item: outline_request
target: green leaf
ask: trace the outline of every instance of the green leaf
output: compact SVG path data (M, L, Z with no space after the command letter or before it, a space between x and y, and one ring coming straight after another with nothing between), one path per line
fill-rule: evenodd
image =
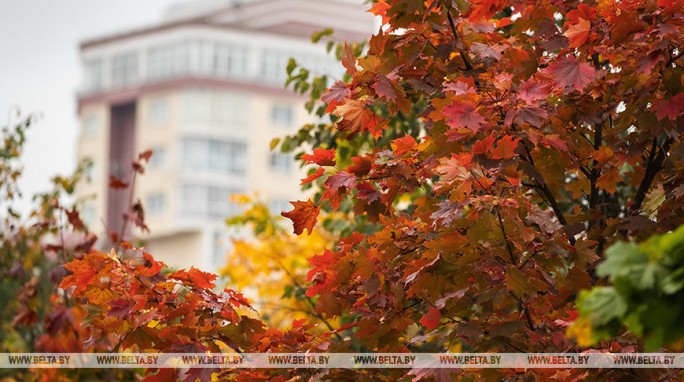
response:
M314 43L318 43L323 37L327 36L331 36L334 32L335 31L331 28L327 28L323 30L315 32L311 35L311 41Z
M615 319L620 319L626 312L628 307L622 296L612 287L597 287L589 291L584 291L580 293L578 304L581 313L588 315L592 323L599 326L604 325Z
M683 289L684 287L684 267L682 267L673 272L662 280L660 285L664 294L673 294Z
M296 60L293 58L289 58L286 69L288 75L291 75L294 70L297 66Z
M612 282L619 277L626 277L635 272L639 272L644 268L648 261L648 256L640 252L636 244L632 243L618 242L606 250L605 256L606 260L597 267L597 274L602 277L609 277Z

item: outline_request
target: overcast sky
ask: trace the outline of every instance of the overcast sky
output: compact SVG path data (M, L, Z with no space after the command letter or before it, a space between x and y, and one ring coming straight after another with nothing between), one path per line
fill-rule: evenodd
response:
M0 0L0 126L6 126L11 109L18 107L25 114L29 112L40 112L44 117L28 132L28 141L24 157L25 171L20 186L26 196L47 189L50 177L56 174L69 174L75 167L75 147L77 128L75 92L79 84L80 72L78 53L78 42L86 38L103 35L157 22L166 6L180 0ZM20 207L25 210L29 204L25 201Z

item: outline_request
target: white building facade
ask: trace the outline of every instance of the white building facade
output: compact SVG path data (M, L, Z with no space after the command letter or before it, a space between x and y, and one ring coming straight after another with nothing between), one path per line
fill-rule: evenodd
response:
M300 199L299 182L302 174L290 156L269 151L271 139L292 133L312 120L303 108L304 98L284 89L286 66L290 56L313 73L340 77L344 70L323 47L310 42L310 33L332 27L339 38L354 41L365 40L372 32L372 19L359 1L269 0L235 1L200 0L170 8L161 24L82 42L83 83L78 98L81 127L78 144L78 157L94 161L90 182L81 186L81 195L96 195L84 205L83 216L92 227L101 226L100 219L113 231L117 231L128 202L128 191L111 190L108 186L110 176L128 180L131 175L130 163L138 152L151 148L154 152L145 174L136 181L136 198L142 200L151 234L142 236L148 250L169 265L181 267L195 266L211 271L224 262L229 239L223 219L240 211L228 200L232 194L258 192L276 211L288 208L287 200Z

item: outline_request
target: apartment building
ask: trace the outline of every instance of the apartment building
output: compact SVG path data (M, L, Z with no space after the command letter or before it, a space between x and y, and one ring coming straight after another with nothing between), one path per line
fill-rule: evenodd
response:
M160 23L143 28L86 40L80 46L83 81L77 96L81 127L77 146L79 159L89 158L94 162L89 181L80 188L81 195L96 195L84 205L83 217L93 227L120 227L128 199L128 192L108 189L110 175L127 180L131 175L130 163L138 152L149 149L154 152L145 174L136 181L135 197L142 200L151 234L132 232L146 241L146 248L157 257L173 266L186 267L193 265L206 270L214 270L223 263L229 242L224 219L240 211L229 199L232 194L257 192L276 210L290 209L287 201L301 198L299 184L302 173L291 156L269 151L272 138L290 134L312 119L303 108L304 99L284 88L287 62L291 56L313 72L340 77L344 70L321 46L310 43L311 32L333 27L338 38L350 41L364 41L373 31L373 20L360 0L250 0L237 1L197 0L170 6Z

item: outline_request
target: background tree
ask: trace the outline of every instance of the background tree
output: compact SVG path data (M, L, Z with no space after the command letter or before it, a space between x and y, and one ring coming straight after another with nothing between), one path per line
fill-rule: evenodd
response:
M649 351L657 350L664 346L675 351L684 350L684 328L681 324L684 320L684 309L681 303L684 299L684 225L674 232L660 235L655 235L639 245L632 243L618 242L607 249L605 259L597 268L597 273L603 277L608 277L611 286L596 286L590 291L581 292L578 303L580 316L569 329L569 333L576 338L581 345L590 346L603 339L609 339L619 334L625 325L632 333L645 338L645 349Z
M315 301L310 297L305 296L306 278L310 257L329 247L332 242L332 237L321 229L314 230L311 235L303 236L293 235L286 221L281 216L272 214L267 205L245 195L237 195L232 201L247 208L241 215L227 219L227 225L248 232L243 238L232 240L233 247L226 257L226 263L220 274L226 276L228 285L246 293L250 297L259 313L259 317L271 327L287 328L296 320L318 320L325 325L326 330L332 330L335 323L324 319L315 310Z
M25 142L26 132L38 119L36 115L19 116L16 123L2 128L2 143L0 147L0 216L2 220L0 232L0 277L3 281L0 287L0 300L4 302L0 313L0 352L10 353L21 352L81 352L86 348L92 351L106 351L112 348L104 342L88 342L92 339L90 330L83 320L86 315L85 307L71 302L57 284L68 274L64 264L76 258L82 258L84 252L89 252L97 239L81 219L78 210L80 201L73 198L74 187L83 176L87 163L82 163L72 176L57 176L52 179L52 190L32 196L33 207L26 215L14 208L14 202L22 195L18 185L23 169L21 158ZM31 372L18 369L0 370L0 376L9 380L27 380L68 381L78 379L112 380L133 378L134 374L130 370L62 369L38 369Z

